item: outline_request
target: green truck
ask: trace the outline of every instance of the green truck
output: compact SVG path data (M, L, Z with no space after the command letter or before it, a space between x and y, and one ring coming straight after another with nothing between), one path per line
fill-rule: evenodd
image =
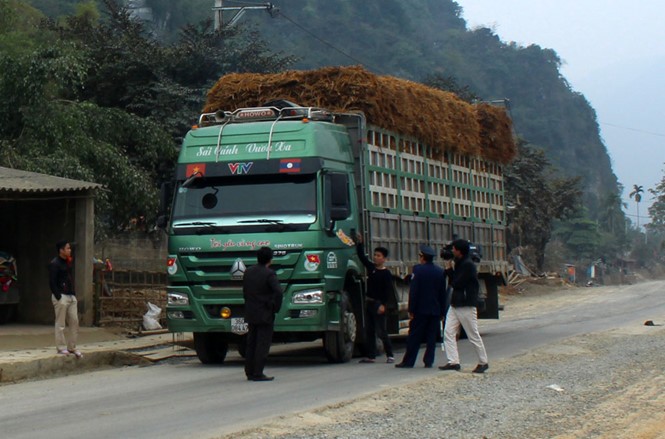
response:
M245 268L256 263L256 250L263 245L274 249L273 265L285 293L282 308L276 316L273 343L322 340L325 356L332 362L346 362L362 351L365 341L364 321L365 271L356 254L354 238L360 232L368 249L381 245L390 249L390 267L398 280L388 320L391 334L406 334L408 285L401 280L418 261L418 244L427 243L441 252L454 236L472 241L483 254L478 265L485 305L484 317L499 318L498 285L503 283L507 273L502 165L485 159L449 152L436 158L428 146L414 138L369 123L362 112L334 112L323 108L298 106L287 101L274 101L268 105L202 113L197 127L188 132L183 141L176 169L170 218L166 227L168 235L168 282L167 323L170 332L192 332L198 357L202 363L223 363L231 345L244 355L244 336L247 331L243 308L242 279Z

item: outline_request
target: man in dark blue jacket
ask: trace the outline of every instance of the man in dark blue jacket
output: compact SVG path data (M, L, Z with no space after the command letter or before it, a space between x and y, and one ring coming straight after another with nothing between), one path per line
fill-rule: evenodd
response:
M446 316L444 335L444 346L448 363L438 368L442 370L461 370L457 345L457 337L460 327L464 328L468 338L474 347L480 361L472 373L483 373L489 368L486 351L478 330L477 317L477 307L479 299L479 284L475 265L469 256L470 245L468 241L461 239L452 242L452 250L454 258L454 267L448 266L445 273L450 277L450 284L452 289L451 304Z
M444 315L446 302L446 281L444 272L442 268L433 264L433 260L436 254L432 248L426 245L421 245L419 255L420 264L414 267L410 285L408 308L410 320L406 351L402 361L394 367L407 368L412 368L416 361L421 342L426 341L426 349L423 359L424 364L426 368L431 368L434 362L436 338L440 330L440 323Z

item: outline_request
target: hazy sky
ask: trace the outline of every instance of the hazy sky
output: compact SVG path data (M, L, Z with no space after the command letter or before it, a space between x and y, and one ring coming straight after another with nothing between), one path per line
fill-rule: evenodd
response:
M636 207L634 201L627 199L634 184L642 185L645 190L640 208L640 224L645 223L647 207L652 201L646 189L655 187L663 178L665 163L665 0L455 0L464 10L463 16L470 28L481 26L492 28L502 41L513 41L524 46L534 44L555 50L564 63L561 72L575 91L582 93L596 111L603 139L610 155L614 172L625 188L624 199L630 203L626 211L635 222Z

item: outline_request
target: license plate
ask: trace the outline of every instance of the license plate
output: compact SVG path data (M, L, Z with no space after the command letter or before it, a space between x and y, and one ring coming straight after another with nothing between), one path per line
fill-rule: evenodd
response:
M231 332L235 334L242 335L247 333L248 331L248 325L244 320L244 318L232 318L231 321Z

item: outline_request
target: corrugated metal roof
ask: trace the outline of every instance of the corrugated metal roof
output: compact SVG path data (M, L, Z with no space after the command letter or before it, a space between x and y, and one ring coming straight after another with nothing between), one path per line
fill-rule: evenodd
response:
M4 167L0 167L0 192L37 193L52 193L78 191L85 191L103 187L99 184L64 178L32 172L18 170Z

